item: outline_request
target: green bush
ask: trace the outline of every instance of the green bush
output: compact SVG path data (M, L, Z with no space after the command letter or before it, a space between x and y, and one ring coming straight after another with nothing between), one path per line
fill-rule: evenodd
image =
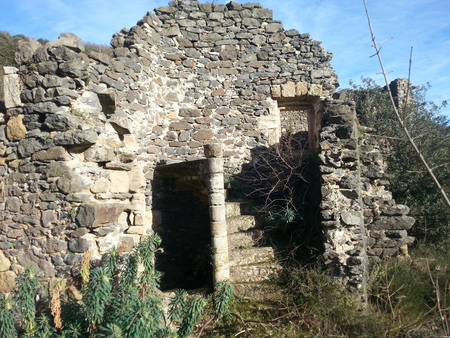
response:
M39 285L34 270L28 267L19 276L17 282L17 292L12 297L3 295L0 299L0 336L9 338L21 335L28 337L119 337L126 338L167 337L175 335L179 337L188 337L201 318L205 306L210 302L215 318L226 313L231 300L231 284L224 282L217 284L215 294L211 299L198 295L190 295L182 291L177 291L171 302L169 317L165 314L161 295L158 290L158 274L154 265L154 254L160 243L159 237L155 235L148 237L136 246L132 252L120 255L116 249L104 256L99 267L90 269L88 277L84 276L81 301L60 300L60 288L57 283L50 287L51 301L43 310L36 311L35 296ZM138 264L143 267L143 271L138 273ZM178 327L178 332L172 332L172 327ZM52 320L46 315L52 313ZM89 264L89 258L83 264Z

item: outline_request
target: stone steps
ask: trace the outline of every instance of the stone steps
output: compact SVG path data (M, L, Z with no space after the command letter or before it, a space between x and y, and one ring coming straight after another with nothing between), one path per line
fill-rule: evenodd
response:
M238 249L231 250L229 258L230 260L230 266L250 265L251 264L265 262L274 262L275 258L273 248L269 247L250 247L252 248Z
M250 202L241 200L235 200L233 201L227 201L226 204L226 218L231 217L245 215L255 215L257 211L251 204Z
M270 280L271 277L281 270L281 266L277 263L263 263L259 264L231 266L230 273L232 277L232 281L238 283L260 282Z
M230 277L235 287L234 294L242 298L247 298L261 300L265 299L268 292L274 288L267 288L267 281L275 274L281 270L281 266L276 262L273 247L260 246L264 238L264 230L259 228L255 217L256 209L247 201L231 201L226 203L226 207L230 269Z
M256 221L254 216L250 215L236 215L238 216L227 217L227 228L229 233L235 233L237 232L251 230L249 229L255 228L256 224Z
M228 244L229 250L237 249L241 249L245 248L254 247L258 240L262 238L264 234L262 230L258 229L254 229L256 230L245 231L228 234Z
M272 302L280 297L277 291L277 286L271 283L267 282L257 282L243 283L233 282L234 289L234 293L240 297L240 298L257 300L260 301L268 301Z

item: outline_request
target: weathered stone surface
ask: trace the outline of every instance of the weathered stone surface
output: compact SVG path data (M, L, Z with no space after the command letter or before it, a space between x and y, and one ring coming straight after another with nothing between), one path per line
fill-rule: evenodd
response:
M140 167L135 167L130 171L129 176L129 192L134 193L138 192L143 191L145 190L146 182L145 175L144 177L143 169Z
M9 293L15 290L15 283L16 275L13 271L0 271L0 293Z
M44 259L37 256L30 250L29 251L25 251L21 253L17 256L17 260L20 265L24 267L29 266L34 268L37 272L39 276L50 277L55 277L55 269L49 260Z
M21 85L19 75L15 74L9 74L4 76L3 85L4 83L4 100L6 108L10 108L22 106L22 103L20 97Z
M3 251L0 251L0 272L7 271L11 267L11 263L9 259L4 255Z
M43 150L33 154L31 158L34 161L50 162L53 161L66 161L71 159L72 157L65 149L64 147L56 146L58 147L53 147L47 150Z
M351 225L360 226L362 223L362 218L360 213L356 212L349 211L347 212L342 212L341 217L343 222L347 225Z
M64 240L57 239L51 238L52 239L47 239L46 243L44 245L44 251L48 253L52 253L65 252L67 249L68 245L66 241Z
M394 216L402 215L408 215L410 210L409 207L405 205L400 205L398 204L391 207L386 207L381 209L383 215L396 215Z
M23 120L24 116L22 115L17 115L19 116L14 116L9 119L7 124L6 131L7 138L12 141L18 141L24 138L27 132L25 125L23 124Z
M86 161L91 162L97 163L98 162L109 162L113 160L114 158L114 151L111 149L106 149L103 147L91 147L84 153L85 159Z
M100 226L104 224L113 223L117 222L120 215L124 209L123 205L115 203L105 204L101 205L97 204L83 204L78 208L76 216L76 221L80 226L90 228L94 228Z
M61 46L67 47L76 52L83 52L85 49L81 39L74 34L70 33L64 33L60 34L57 40L54 40L49 42L44 46L48 48L49 48Z
M112 171L110 174L109 179L111 183L110 184L110 191L113 193L127 193L129 192L130 182L130 177L128 173L123 171Z
M91 250L93 245L95 245L92 240L89 240L85 238L77 238L69 240L68 246L70 251L78 253L83 253Z
M68 131L56 134L54 140L55 145L70 146L89 146L96 143L98 139L98 134L95 132L90 130L86 131L76 130L68 130Z
M41 223L43 227L48 227L52 225L50 224L54 224L58 223L58 216L54 210L46 210L42 211L41 219Z
M81 191L88 186L89 186L89 183L84 180L81 176L72 171L68 171L57 180L56 183L57 188L63 193L67 194L76 193Z
M193 137L194 140L199 141L209 140L213 138L214 137L214 133L210 130L201 130L197 132L196 132Z
M81 39L69 34L62 34L58 40L41 47L35 40L25 40L18 54L19 69L6 69L13 87L6 113L0 113L0 178L0 195L3 199L0 223L7 239L0 241L3 250L27 250L36 254L20 261L19 266L33 260L36 266L50 264L63 276L81 259L82 253L92 249L94 256L122 243L129 249L154 227L166 232L167 220L184 208L184 203L206 199L208 183L203 181L207 172L195 160L213 157L211 171L223 157L226 175L233 175L246 167L261 163L263 150L279 144L282 130L291 130L300 149L307 147L319 152L322 199L320 205L324 231L326 261L333 265L344 283L363 288L365 254L373 260L400 252L400 248L411 241L405 230L414 222L406 216L409 208L396 205L388 189L381 152L376 143L359 136L354 103L332 97L338 83L330 64L331 57L318 42L295 30L284 30L281 23L272 19L273 12L256 3L200 4L196 1L175 1L148 14L135 26L115 34L112 41L113 51L111 55L89 51L84 54ZM160 163L185 163L191 168L183 178L183 188L168 184L154 172ZM253 236L232 236L229 242L239 245L253 245ZM171 204L160 198L164 190L170 191ZM197 229L190 229L178 237L190 236ZM211 211L214 217L222 216L214 205ZM223 153L212 151L220 145L224 147ZM259 273L252 266L246 273ZM224 185L215 178L210 184ZM197 246L201 236L194 235ZM203 222L193 222L197 228ZM204 229L199 234L210 233Z
M14 212L19 212L20 210L21 202L19 198L17 197L7 197L5 200L5 208L7 211Z
M375 230L408 230L412 227L415 222L415 218L408 216L394 216L392 217L381 217L381 219L374 221L374 223L368 226L368 229Z
M89 75L88 70L88 63L83 60L70 60L59 64L58 68L58 72L63 76L66 76L74 78L87 79Z
M46 117L44 125L51 130L56 131L64 131L70 129L72 129L76 127L77 123L74 119L67 115L63 114L54 114Z

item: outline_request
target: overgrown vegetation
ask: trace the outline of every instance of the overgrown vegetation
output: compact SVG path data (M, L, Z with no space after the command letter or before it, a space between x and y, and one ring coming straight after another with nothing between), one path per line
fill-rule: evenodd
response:
M450 255L436 259L412 259L402 260L392 259L384 262L376 268L372 282L369 287L369 301L366 305L359 300L358 295L350 292L342 286L335 284L330 276L319 268L290 267L284 270L279 277L278 296L272 298L271 302L261 302L237 300L233 303L231 316L203 333L205 337L368 337L441 337L449 335L450 303ZM421 257L434 254L420 250L417 254Z
M387 172L391 183L390 188L397 202L408 205L411 209L411 215L416 218L416 223L412 229L412 235L416 236L418 240L440 248L446 252L450 238L450 212L419 159L414 152L406 139L396 118L386 90L367 77L360 85L353 85L353 89L346 93L357 103L357 110L361 123L374 129L373 135L385 150L385 158L388 164ZM435 175L441 183L446 191L450 191L450 127L448 119L439 114L442 107L426 100L426 86L413 87L410 96L410 102L400 110L405 124L432 168Z
M13 296L2 295L0 307L0 337L24 336L29 337L110 337L139 338L144 337L188 337L204 314L211 313L211 319L221 318L227 314L232 295L232 288L230 282L221 282L216 285L216 292L210 297L206 298L199 294L188 295L185 291L177 291L170 301L170 309L168 317L164 311L163 296L158 290L158 275L154 265L154 254L160 243L160 238L154 234L138 244L132 252L124 254L116 250L104 256L100 265L95 268L89 268L89 254L84 260L80 270L81 296L78 301L63 296L61 283L50 283L50 300L45 300L38 305L35 300L39 284L33 268L27 268L17 279L17 291Z
M304 136L289 130L281 138L279 144L269 147L262 147L252 150L253 161L244 165L241 173L233 179L231 183L232 193L238 191L238 196L251 200L258 210L262 225L266 236L262 239L270 242L287 259L301 260L305 263L316 261L323 251L323 242L320 224L319 206L320 202L320 182L318 164L314 154L306 149Z

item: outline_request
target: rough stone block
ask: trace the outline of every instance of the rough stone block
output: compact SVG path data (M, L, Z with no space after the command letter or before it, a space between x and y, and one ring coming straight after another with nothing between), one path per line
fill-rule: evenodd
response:
M111 171L109 177L109 179L111 183L110 188L110 192L113 193L127 193L129 192L129 188L130 180L128 172L122 171Z
M52 265L50 261L44 258L36 256L31 250L27 250L22 252L17 256L17 260L19 264L23 267L29 266L33 267L37 271L40 276L49 277L55 277L55 269L53 265Z
M46 47L54 47L63 46L68 48L76 52L81 52L85 51L85 48L83 44L81 39L74 34L70 33L61 33L58 38L59 39L51 41L46 44Z
M140 241L141 236L140 235L132 234L122 234L119 238L120 246L124 248L125 251L130 251L134 246L135 245L139 243Z
M408 216L393 216L391 217L382 217L378 220L374 221L374 223L369 225L368 228L370 230L408 230L412 227L415 222L415 218Z
M15 288L15 284L16 274L12 271L3 271L1 272L0 273L0 293L8 293L13 292Z
M281 85L282 98L283 97L295 97L296 93L296 86L294 82L288 82L286 83Z
M90 191L95 194L101 193L105 193L109 192L110 185L110 181L106 178L102 177L95 181L90 188Z
M9 259L7 258L3 252L4 251L0 251L0 271L4 271L9 270L10 266L11 268L11 263Z
M91 250L93 246L97 247L95 241L91 239L81 238L70 239L68 246L70 251L78 253L83 253Z
M109 162L113 160L114 158L114 153L112 149L108 149L103 147L99 147L95 146L88 149L84 152L85 160L89 162L99 163L100 162Z
M210 130L200 130L194 134L193 139L197 141L203 141L212 139L214 135L214 132Z
M387 215L398 216L405 215L409 214L410 210L409 206L403 205L398 204L391 207L386 207L381 209L381 211L383 215Z
M132 193L139 192L144 190L146 185L146 179L143 170L143 168L139 167L134 167L129 173L129 191Z
M23 105L20 98L21 86L19 75L15 74L9 74L4 76L4 81L3 79L4 87L4 98L5 106L8 110L8 108L19 107Z
M8 120L6 128L6 134L7 138L11 141L18 141L22 139L26 136L27 130L24 124L23 125L23 120L24 116L22 115L16 115L18 116L13 116Z
M283 25L280 23L270 23L265 26L265 31L268 33L275 33L283 30Z
M112 223L117 223L119 217L122 213L124 209L123 205L116 203L112 203L110 204L83 204L78 208L76 216L76 220L79 225L83 227L92 228L98 227L104 224Z
M32 160L35 161L49 162L54 161L66 161L71 159L72 157L66 150L64 147L58 146L57 147L53 147L47 150L43 150L36 153L31 156Z
M144 235L146 232L146 231L145 227L141 226L131 226L127 229L127 233L130 234Z
M83 178L83 177L72 171L68 171L62 176L57 180L56 185L61 192L68 194L76 193L81 191L88 186L88 182L86 182Z
M312 96L320 96L323 92L323 90L322 85L316 84L311 84L309 90L308 89L308 94Z
M274 98L278 98L282 97L281 90L281 85L274 85L271 87L272 97Z
M56 212L53 210L43 210L41 216L41 223L43 227L48 227L52 224L56 224L58 222L58 218Z

